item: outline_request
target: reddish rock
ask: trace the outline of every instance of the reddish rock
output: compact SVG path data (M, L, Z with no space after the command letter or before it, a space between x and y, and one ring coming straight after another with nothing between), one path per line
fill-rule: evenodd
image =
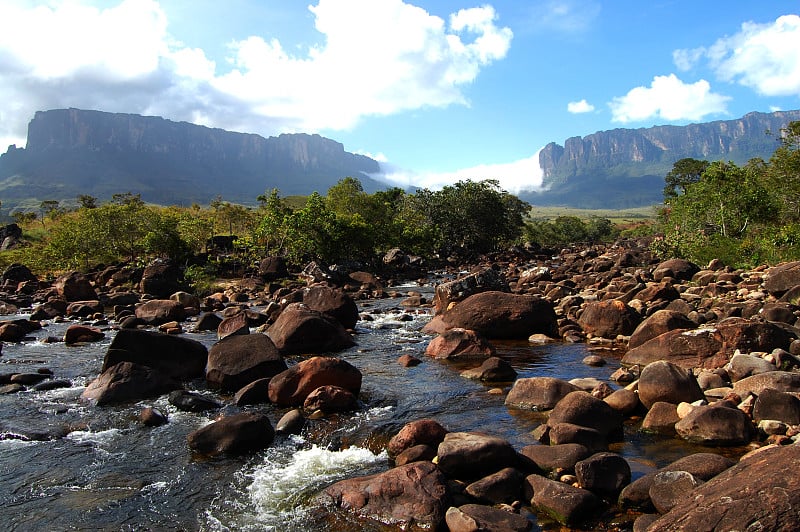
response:
M105 338L105 333L97 328L78 324L72 325L65 331L64 342L68 345L83 342L95 342Z
M479 380L483 382L510 382L515 380L517 376L517 372L513 368L510 363L498 357L491 357L483 362L478 368L467 370L461 373L462 377Z
M265 403L269 401L268 394L268 390L270 378L260 378L244 386L238 390L234 396L234 403L238 406L250 405L255 404Z
M458 328L454 328L446 331L432 340L428 345L425 351L426 355L439 359L456 359L485 358L495 355L495 348L481 335L475 331Z
M603 507L601 499L589 491L537 475L531 475L526 478L527 491L532 493L531 504L561 524L569 526L575 526L594 517Z
M574 471L574 467L577 462L586 458L592 454L591 450L587 447L581 444L575 443L569 443L557 445L531 445L523 447L520 451L521 455L532 462L539 469L547 473L555 471Z
M541 333L551 337L559 336L553 304L548 301L531 295L518 295L495 291L487 291L470 296L439 316L439 320L433 320L422 331L438 331L455 328L461 328L475 331L489 339L526 339L533 334Z
M666 332L678 329L694 329L696 324L682 313L675 311L665 309L656 311L638 326L631 335L628 345L628 349L632 349Z
M517 469L508 467L500 470L468 485L465 490L466 493L478 502L484 504L509 504L522 499L522 485L525 477Z
M733 384L733 388L734 392L741 397L745 397L749 392L758 395L764 390L768 388L783 392L800 392L800 374L792 372L782 371L773 371L757 374L740 380Z
M679 530L746 530L756 528L763 530L786 531L795 530L800 522L800 476L786 473L800 469L800 447L792 445L766 449L744 459L691 492L691 496L684 499L649 527L648 532L657 532Z
M357 401L356 397L349 391L337 386L325 385L315 389L307 396L303 404L303 408L306 412L321 411L325 414L350 411L356 407Z
M353 299L341 289L337 289L322 285L315 285L303 289L302 302L312 310L321 312L339 321L345 329L354 329L359 318L358 309Z
M533 523L524 516L501 509L483 505L468 504L458 507L451 507L447 510L445 518L449 532L475 532L480 531L525 532L533 529Z
M291 303L283 310L275 322L268 328L267 333L283 355L315 353L320 353L343 350L356 344L353 339L340 322L301 303Z
M357 396L360 390L362 378L361 372L346 361L331 357L315 357L302 361L273 377L269 386L269 397L271 402L283 406L297 406L302 405L308 395L320 386L331 385L342 387Z
M631 470L627 461L622 457L614 453L602 452L593 455L576 463L575 470L578 481L581 487L602 496L617 496L622 489L631 482Z
M640 320L638 313L622 301L615 300L597 301L587 303L578 320L579 325L586 334L608 338L615 338L619 335L629 335L634 331Z
M422 363L422 361L412 355L407 354L401 355L398 359L398 364L404 367L413 367L418 365Z
M443 426L433 419L422 419L407 423L396 435L392 437L387 446L387 452L390 457L396 457L407 449L419 445L427 445L436 448L443 440L448 431Z
M212 387L228 391L236 391L255 380L265 378L271 378L287 369L286 363L269 337L263 334L228 336L211 347L208 354L205 376L208 383Z
M654 403L661 401L677 405L682 402L690 403L705 397L692 372L672 363L661 360L648 365L641 371L638 388L640 401L648 410Z
M53 285L59 296L68 302L78 301L97 300L99 296L91 283L83 274L74 271L65 274L56 279Z
M257 451L268 447L273 441L275 432L267 416L257 413L242 413L223 417L212 423L188 434L188 444L191 449L202 454L215 455L224 453L231 454L240 454Z
M568 394L558 402L550 414L547 424L551 427L558 423L569 423L598 430L605 439L622 429L622 416L605 402L583 391L576 391Z
M223 318L217 327L217 337L221 340L229 336L238 335L246 335L250 333L249 325L246 313L243 311L239 311L233 315Z
M437 285L433 301L435 314L440 314L446 311L453 305L473 295L484 292L491 291L508 292L509 288L507 283L497 270L489 267L476 272L472 273L454 280Z
M137 318L150 325L158 325L172 321L183 321L185 318L185 310L183 306L180 302L166 299L162 300L150 300L136 307L135 313Z
M667 277L678 280L689 281L693 278L693 276L701 270L696 264L684 259L669 259L657 265L652 274L655 281L658 282Z
M141 293L151 295L157 298L167 299L170 295L181 290L181 285L180 281L182 276L180 268L173 261L166 259L157 259L152 262L144 269L139 286Z
M764 280L764 288L772 294L779 296L796 286L800 285L800 261L781 264L770 268L766 272Z
M656 361L664 360L685 368L703 368L712 369L724 366L728 361L729 357L722 351L723 341L721 333L715 327L705 327L693 330L678 329L669 331L647 341L627 351L622 360L623 365L638 365L645 366Z
M730 408L726 406L700 406L694 408L682 419L676 423L675 430L679 436L691 442L707 445L719 445L723 446L742 445L749 443L755 434L755 429L751 420L746 414L737 408Z
M578 391L578 387L564 380L551 377L532 377L528 378L517 379L505 399L505 405L510 407L533 410L551 410L564 397L571 392Z
M396 467L380 474L344 480L336 483L324 490L324 494L330 501L333 506L346 510L364 518L369 518L405 529L416 527L424 529L438 529L443 522L446 510L450 507L450 495L445 477L436 465L430 462L414 462L403 466Z
M675 436L675 425L680 419L677 412L677 408L676 404L660 401L658 401L651 405L642 423L642 431L672 436Z
M438 464L442 471L449 477L463 480L480 478L508 467L514 467L518 465L517 453L507 440L486 434L475 432L451 432L446 434L444 438L438 447Z
M648 302L661 300L670 301L680 298L680 294L676 288L670 283L662 282L660 283L652 283L642 290L636 293L636 298L643 302Z
M87 400L94 401L98 406L131 402L158 396L179 388L180 384L161 372L148 367L129 362L121 362L106 369L88 385L81 397Z

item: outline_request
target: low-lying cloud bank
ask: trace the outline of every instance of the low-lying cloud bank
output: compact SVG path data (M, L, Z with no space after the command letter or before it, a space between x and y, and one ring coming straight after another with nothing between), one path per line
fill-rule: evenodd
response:
M406 189L418 187L436 190L459 181L467 180L478 181L486 179L494 179L498 181L503 189L514 194L519 194L523 192L543 192L543 172L539 163L539 156L541 149L530 157L509 163L489 164L481 165L448 172L416 172L400 168L387 161L380 155L373 157L379 160L382 172L369 177Z

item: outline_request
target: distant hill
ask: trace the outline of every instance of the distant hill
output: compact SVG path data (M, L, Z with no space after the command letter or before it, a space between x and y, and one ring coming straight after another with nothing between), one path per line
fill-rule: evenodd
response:
M387 187L365 175L379 172L379 163L368 157L344 151L342 144L318 135L288 134L266 138L253 134L238 133L155 117L74 109L60 109L37 112L29 125L26 148L11 147L0 158L0 196L4 209L20 203L50 199L74 201L79 194L88 194L104 200L116 193L131 192L141 194L143 200L154 203L188 205L194 202L205 204L220 194L227 201L254 204L257 196L273 188L278 188L282 195L324 193L341 178L349 176L358 177L367 190L379 190Z
M726 160L740 165L755 157L767 160L779 145L778 138L781 129L790 122L800 120L800 110L769 113L750 113L739 119L678 126L661 126L637 129L616 129L567 139L563 147L553 142L543 148L539 157L544 176L543 184L547 189L544 193L523 193L522 198L536 205L561 205L586 208L626 208L661 203L665 175L677 160L689 157L709 161Z

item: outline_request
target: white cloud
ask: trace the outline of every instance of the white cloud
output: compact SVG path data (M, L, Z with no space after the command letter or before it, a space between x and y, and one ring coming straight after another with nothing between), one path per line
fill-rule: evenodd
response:
M625 96L615 97L609 105L611 109L613 121L626 123L657 118L669 121L690 120L700 120L709 115L726 113L726 104L731 98L711 91L709 83L705 80L700 80L694 83L685 83L671 73L669 76L655 76L650 87L639 86L629 91Z
M594 105L588 103L586 99L582 99L582 100L574 102L569 102L567 107L568 112L575 114L586 113L594 111L595 109Z
M711 47L675 51L673 56L678 67L688 69L697 63L705 57L717 76L723 81L734 82L753 89L760 94L768 96L800 96L800 24L800 16L792 14L779 17L773 23L761 24L750 22L742 24L740 31L732 36L719 39Z
M532 3L529 9L530 13L528 25L535 29L549 29L568 34L580 33L586 31L600 14L601 4L594 0L546 0Z
M416 186L436 190L461 180L469 179L476 181L487 179L497 179L504 190L514 194L518 194L524 191L542 191L543 174L539 162L539 150L531 157L508 163L480 165L451 172L413 172L395 167L389 163L381 163L382 173L370 176L404 188Z
M474 81L483 67L506 56L512 37L511 30L497 25L497 14L491 6L459 10L446 21L402 0L321 0L309 7L316 29L323 35L322 43L294 54L287 52L278 40L253 35L230 43L228 64L218 65L209 60L204 50L186 46L169 35L167 15L156 0L130 0L102 9L82 4L80 0L57 2L31 7L29 2L7 1L0 3L0 100L15 103L0 112L0 138L24 139L26 124L36 110L64 107L76 107L159 115L233 130L271 134L282 132L351 128L364 116L387 115L430 106L467 105L463 87Z

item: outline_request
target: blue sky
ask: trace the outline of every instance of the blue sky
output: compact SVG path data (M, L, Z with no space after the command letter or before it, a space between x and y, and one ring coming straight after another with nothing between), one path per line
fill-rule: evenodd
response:
M346 150L377 157L390 183L435 187L464 178L496 178L511 192L534 188L541 181L537 153L546 143L616 128L636 128L737 118L749 112L800 109L800 3L796 1L598 0L305 0L197 0L53 1L1 0L0 13L0 145L24 145L27 124L37 110L71 107L152 115L267 136L287 132L319 133L343 143Z

